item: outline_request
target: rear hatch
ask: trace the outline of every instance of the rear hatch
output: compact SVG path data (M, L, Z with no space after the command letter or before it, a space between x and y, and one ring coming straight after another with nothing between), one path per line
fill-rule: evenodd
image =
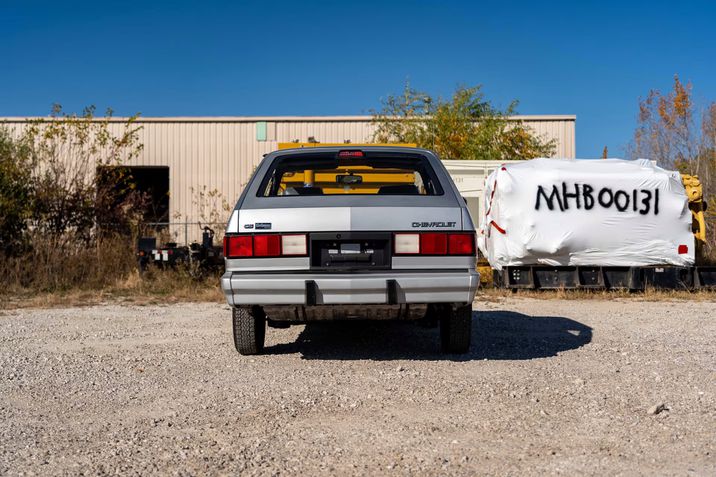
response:
M463 230L464 225L472 232L472 223L462 223L467 212L442 164L424 151L392 148L366 151L354 149L336 150L289 151L267 157L261 165L240 200L227 228L227 234L277 235L306 235L306 244L303 264L307 269L332 271L378 270L391 268L394 251L395 233L445 233ZM297 264L298 258L289 258Z

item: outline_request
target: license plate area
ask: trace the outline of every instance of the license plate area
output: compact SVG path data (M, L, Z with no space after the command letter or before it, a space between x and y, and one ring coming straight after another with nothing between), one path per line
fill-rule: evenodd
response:
M310 233L311 269L318 270L352 271L359 270L389 269L391 256L391 234L384 232L338 232L334 233Z

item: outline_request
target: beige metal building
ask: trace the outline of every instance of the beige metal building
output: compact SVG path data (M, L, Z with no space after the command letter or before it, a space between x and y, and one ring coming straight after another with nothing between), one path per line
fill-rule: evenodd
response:
M369 116L321 116L317 117L191 117L141 118L136 121L141 126L140 141L144 146L141 154L126 165L140 167L158 180L166 178L169 195L168 216L173 222L198 221L207 216L207 210L201 211L199 191L215 191L232 206L263 155L277 149L279 143L291 142L350 143L371 142L374 127ZM515 120L521 120L537 134L547 139L555 139L557 146L555 157L575 158L575 115L549 115L544 116L514 116ZM490 167L478 167L475 162L471 167L462 167L460 175L465 175L469 170L481 177L468 180L472 191L469 195L478 197L476 184L481 184ZM0 118L0 123L17 130L21 129L28 118ZM110 125L118 133L127 118L113 118ZM473 201L470 209L479 210L479 204Z

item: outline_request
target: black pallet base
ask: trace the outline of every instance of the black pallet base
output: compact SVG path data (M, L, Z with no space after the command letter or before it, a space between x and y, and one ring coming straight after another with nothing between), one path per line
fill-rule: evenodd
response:
M688 267L666 266L642 267L608 267L586 266L558 267L533 266L504 267L501 271L493 270L493 282L495 287L513 289L620 289L634 291L640 291L647 288L692 290L707 289L716 289L716 267Z

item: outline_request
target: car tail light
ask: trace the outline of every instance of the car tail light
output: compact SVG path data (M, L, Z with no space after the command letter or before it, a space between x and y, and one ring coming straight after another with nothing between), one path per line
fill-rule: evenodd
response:
M420 239L420 253L424 255L443 255L447 254L448 248L448 238L447 234L441 233L422 233Z
M471 255L475 253L475 236L471 233L458 233L456 234L449 234L448 239L448 253L451 255Z
M431 232L427 233L398 233L394 234L394 255L463 255L467 256L475 254L475 237L473 233L448 233Z
M290 256L307 256L307 238L306 234L290 234L284 235L278 234L242 235L233 235L224 237L224 256L227 258L271 257Z
M281 238L282 246L281 244L282 255L289 256L294 256L307 255L307 237L304 233L299 235L282 235Z
M394 252L399 255L418 254L420 253L420 234L414 233L396 233L394 237Z
M224 256L228 258L239 257L249 257L253 256L253 243L252 236L246 235L240 235L238 236L228 236L224 237Z
M254 256L259 257L276 257L281 255L281 237L278 235L255 235L253 238L253 248Z

